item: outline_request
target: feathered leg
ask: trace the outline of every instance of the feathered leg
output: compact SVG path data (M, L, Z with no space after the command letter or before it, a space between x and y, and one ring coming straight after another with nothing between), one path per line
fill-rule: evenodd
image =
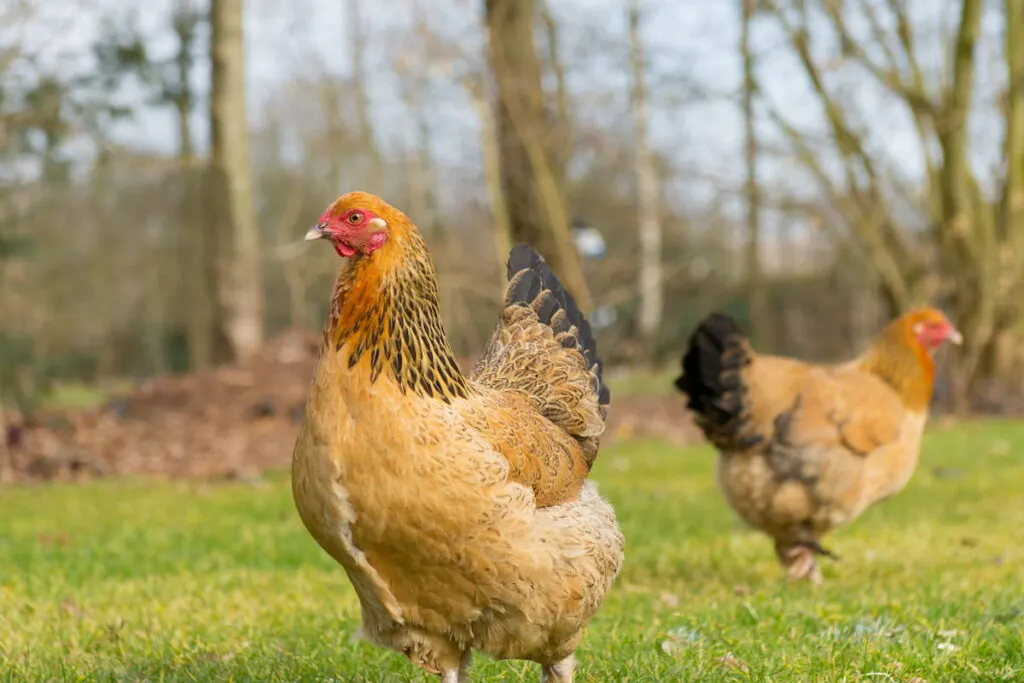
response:
M543 666L541 683L572 683L575 669L575 658L574 653L555 663L544 667Z

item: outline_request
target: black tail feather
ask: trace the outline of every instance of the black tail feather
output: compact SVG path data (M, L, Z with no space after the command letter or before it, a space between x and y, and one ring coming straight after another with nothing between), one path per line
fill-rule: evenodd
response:
M682 373L674 382L677 389L688 397L688 406L698 417L701 426L709 440L720 443L725 439L735 436L744 419L744 396L746 389L738 372L752 361L744 332L731 317L720 313L713 313L703 320L691 336L687 349L682 359Z
M576 328L576 348L583 355L587 369L593 369L598 383L596 389L599 396L599 405L606 407L610 404L610 391L603 379L603 364L598 355L597 345L590 324L583 315L571 294L566 290L555 273L540 255L529 244L521 243L511 249L507 265L507 276L511 282L514 276L525 270L530 272L520 276L506 294L505 305L512 305L518 303L531 305L544 289L550 291L551 296L541 304L538 314L543 324L552 325L556 332L566 332L571 325ZM553 321L558 310L565 311L564 322Z

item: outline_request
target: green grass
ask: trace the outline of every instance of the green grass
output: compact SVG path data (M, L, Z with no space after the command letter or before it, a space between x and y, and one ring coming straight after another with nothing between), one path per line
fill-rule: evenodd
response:
M972 424L929 433L921 468L905 492L834 535L831 544L844 560L825 565L826 586L785 585L767 541L739 526L712 483L712 456L705 447L682 452L654 442L623 444L602 453L595 475L618 511L628 539L627 564L580 649L579 681L973 681L1024 681L1024 428L1009 422ZM0 681L436 681L412 670L402 657L354 640L359 608L344 574L306 535L294 511L286 475L275 475L263 485L133 482L15 488L0 493ZM539 673L533 665L475 659L476 681L536 681Z

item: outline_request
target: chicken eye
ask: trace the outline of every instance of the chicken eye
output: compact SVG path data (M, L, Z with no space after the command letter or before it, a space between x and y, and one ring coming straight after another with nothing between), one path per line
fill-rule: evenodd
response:
M362 221L363 215L359 212L356 212L349 214L347 221L352 224L357 224Z

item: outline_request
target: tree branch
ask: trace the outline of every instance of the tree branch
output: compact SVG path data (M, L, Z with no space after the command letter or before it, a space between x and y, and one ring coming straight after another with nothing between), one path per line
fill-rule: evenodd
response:
M839 209L853 233L863 245L890 295L900 308L908 306L912 299L912 283L908 275L917 271L916 264L900 262L898 253L887 249L877 220L871 220L865 213L863 200L851 200L850 196L838 188L820 162L820 155L808 145L806 137L785 120L773 105L767 106L770 117L795 147L799 161L813 174L829 197L831 203Z
M910 299L910 283L920 269L919 263L905 243L889 213L874 160L867 152L863 141L850 127L842 110L825 86L821 70L811 57L805 10L800 12L804 24L796 27L775 4L771 3L768 7L781 24L822 106L838 151L843 160L847 191L859 204L862 214L859 221L851 223L881 269L885 286L894 288L892 294L894 299ZM867 181L867 188L862 187L858 179L856 164L861 166Z

